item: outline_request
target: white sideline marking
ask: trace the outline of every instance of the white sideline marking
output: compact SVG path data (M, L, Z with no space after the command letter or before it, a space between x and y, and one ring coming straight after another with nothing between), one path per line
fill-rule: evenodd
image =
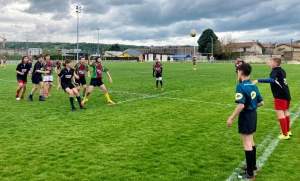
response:
M277 146L280 140L276 137L267 147L260 157L257 160L257 166L260 170L262 168L265 162L273 152ZM291 127L292 125L299 116L300 112L300 107L291 119L290 126ZM268 142L272 134L269 134L263 141L259 146L258 144L258 148L263 147L264 147L264 144ZM235 177L236 179L236 174L239 174L235 171L225 180L228 181L232 181ZM291 109L291 110L295 108L298 105L300 101L298 101ZM278 126L276 125L272 130L272 133ZM240 164L241 165L245 163L245 160ZM234 169L237 170L238 170L238 168Z
M142 99L153 98L158 97L163 95L172 93L177 92L179 92L179 90L175 90L175 91L164 92L164 93L153 95L143 96L143 97L131 99L123 101L118 102L115 104L120 104L124 103L138 100Z
M109 92L112 92L126 94L136 95L143 96L151 96L155 94L149 95L151 94L145 94L133 92L122 91L114 90L109 90Z
M199 100L195 100L183 99L179 98L163 97L157 97L160 98L175 100L190 102L196 102L210 104L218 105L223 106L236 107L236 104L229 104L216 102L212 102ZM275 112L275 110L273 109L263 108L259 108L259 110L261 110ZM293 114L292 112L291 114Z

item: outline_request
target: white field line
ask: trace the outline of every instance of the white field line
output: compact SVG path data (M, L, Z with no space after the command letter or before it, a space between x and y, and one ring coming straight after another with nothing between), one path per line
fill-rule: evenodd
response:
M143 96L143 97L131 99L118 102L115 104L123 104L124 103L138 100L150 98L155 98L163 95L172 93L177 92L179 92L179 90L175 90L175 91L164 92L164 93L153 95Z
M196 102L208 104L211 104L223 106L236 107L236 104L229 104L216 102L212 102L199 100L194 100L177 98L165 97L157 97L159 98L168 99L181 101L190 102ZM259 108L259 110L268 111L275 112L275 110L273 109L263 108Z
M113 90L109 90L109 92L115 93L119 93L132 95L147 96L151 96L155 94L149 95L151 94L145 94L133 92L123 91Z
M257 160L257 166L260 170L262 168L265 162L273 152L277 146L279 142L279 140L276 136L276 138L272 140L263 153ZM278 125L277 125L272 129L271 134L268 134L266 138L258 145L258 151L265 147L265 144L268 143L272 136L275 130L278 129ZM237 171L241 169L237 168L236 168L234 172L226 179L226 181L230 181L235 180L236 176L238 173ZM293 113L293 117L291 119L290 126L292 126L292 125L299 116L300 112L300 107L294 115ZM290 110L293 110L300 102L299 100ZM245 164L245 160L243 160L240 164L240 165L244 165Z

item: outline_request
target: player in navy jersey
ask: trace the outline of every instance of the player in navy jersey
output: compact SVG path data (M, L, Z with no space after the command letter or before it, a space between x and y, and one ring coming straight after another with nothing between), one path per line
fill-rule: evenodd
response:
M155 58L155 65L154 63L152 70L153 68L153 77L157 78L156 79L156 85L155 90L159 89L158 88L158 82L160 82L161 88L161 90L164 90L163 86L162 77L162 73L163 67L161 63L159 62L157 58Z
M38 61L35 63L34 68L32 74L32 82L34 85L33 89L32 89L30 94L28 98L29 98L30 101L33 101L33 96L39 85L40 90L39 93L39 101L45 101L45 100L42 95L43 95L43 86L42 74L46 74L51 72L47 71L45 71L44 68L44 57L41 53L38 57Z
M80 94L72 83L77 84L74 77L77 77L77 75L75 75L75 73L74 69L71 68L71 60L67 59L63 65L65 68L61 70L59 74L58 75L58 84L57 89L61 88L70 95L70 102L72 109L72 111L76 111L76 109L74 105L74 94L75 94L80 107L80 109L86 109L86 108L82 106L81 101Z
M227 126L231 126L234 118L238 115L238 131L242 137L246 160L246 166L240 166L246 172L236 176L239 178L246 178L251 180L255 180L254 172L257 172L256 159L256 148L254 142L253 135L256 130L257 122L257 115L256 110L258 106L262 106L264 104L260 93L256 85L250 82L250 74L252 70L250 64L245 63L237 67L238 73L239 84L236 86L236 90L235 101L238 105L232 114L227 121Z
M22 60L20 64L19 63L16 69L18 84L19 84L17 89L16 92L16 100L24 99L24 95L26 91L27 80L27 76L28 74L31 75L30 70L30 65L28 63L28 57L23 55ZM23 89L21 96L21 98L20 99L19 94L22 89Z
M281 58L272 58L272 59L268 61L268 65L272 68L272 70L269 78L259 79L253 81L254 84L258 83L270 83L271 89L274 99L274 104L277 115L281 128L282 134L278 136L278 139L286 140L289 139L292 134L290 130L290 119L288 111L289 110L290 102L291 98L289 88L286 79L286 73L280 66L281 62Z

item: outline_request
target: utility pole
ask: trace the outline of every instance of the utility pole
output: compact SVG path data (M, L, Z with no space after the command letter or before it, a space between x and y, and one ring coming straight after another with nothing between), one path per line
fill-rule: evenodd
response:
M26 56L28 56L28 35L26 35Z
M76 6L77 20L77 51L76 49L77 55L77 64L78 62L78 57L79 59L78 54L78 48L79 50L78 42L79 36L78 38L79 34L79 13L81 13L81 7L80 6Z
M211 37L211 41L212 47L211 46L212 52L212 58L213 56L213 37Z
M98 57L99 49L99 28L97 28L98 32L98 36L97 47L97 55Z

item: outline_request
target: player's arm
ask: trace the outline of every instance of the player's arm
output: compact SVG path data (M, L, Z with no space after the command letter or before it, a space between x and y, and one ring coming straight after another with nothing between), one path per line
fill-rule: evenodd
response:
M39 66L35 69L38 69L35 71L42 74L46 74L51 72L49 71L45 71L39 70L42 68Z
M74 75L78 80L77 76L78 78L78 74L75 72L78 72L78 65L77 67L78 63L76 63L74 67Z
M74 70L73 78L74 78L79 79L79 77L75 72ZM75 80L76 79L74 79L74 80Z
M273 83L276 81L272 78L262 78L264 79L259 79L252 81L253 84L260 83Z
M88 63L91 67L92 63L90 60L91 56L92 55L89 55L88 58Z
M152 69L153 71L152 75L153 73L153 77L155 77L155 71L154 64Z
M235 110L234 111L228 119L227 122L227 126L229 126L229 128L232 124L233 120L236 116L240 114L240 113L244 108L244 104L243 103L239 103Z
M107 69L106 72L106 73L109 78L109 79L112 84L113 81L111 76L108 71Z
M61 77L62 76L58 75L57 84L58 82L57 89L58 90L61 86Z

